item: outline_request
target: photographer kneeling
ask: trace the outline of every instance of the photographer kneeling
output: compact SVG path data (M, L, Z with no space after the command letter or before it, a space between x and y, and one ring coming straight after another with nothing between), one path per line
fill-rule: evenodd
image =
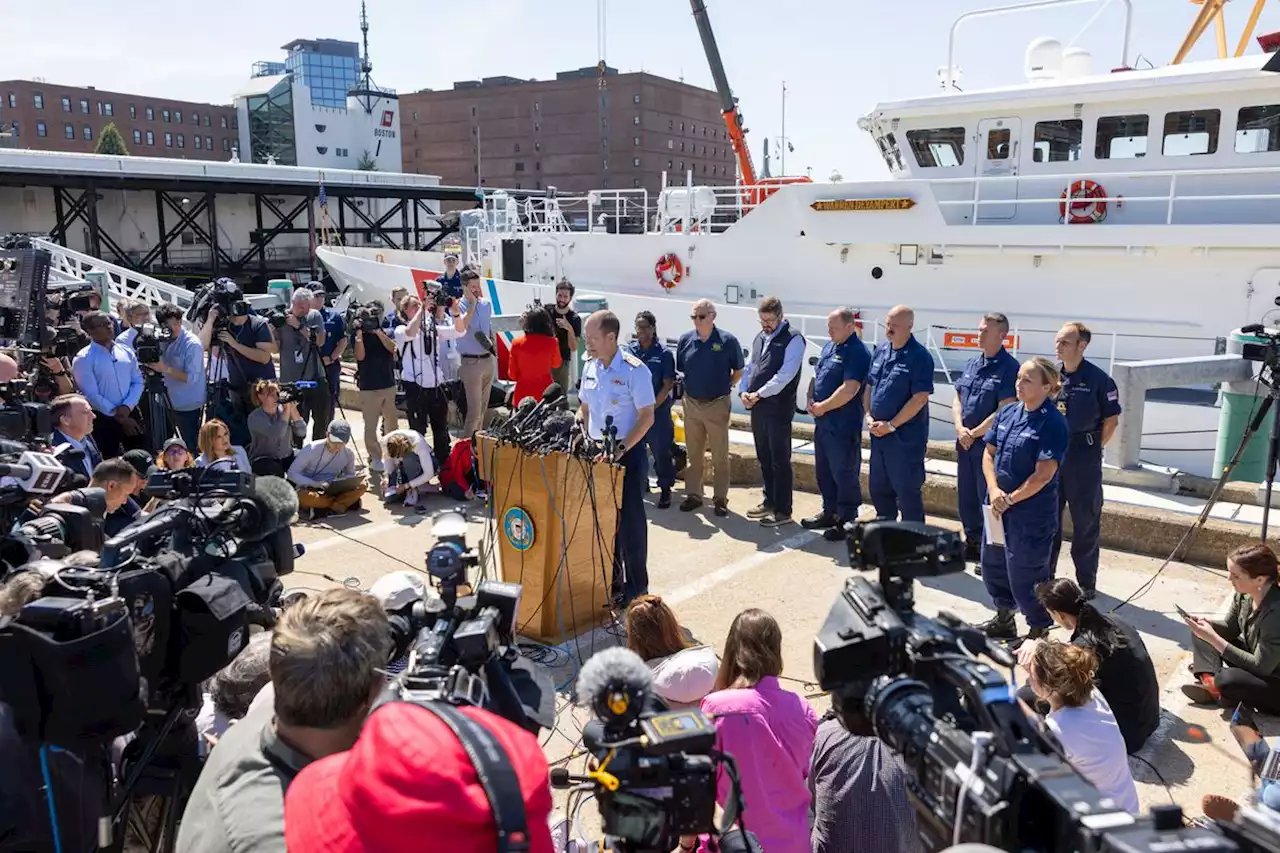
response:
M251 437L249 452L253 474L259 475L284 476L292 464L295 453L295 440L299 442L305 437L305 422L299 413L295 403L280 404L281 386L273 380L264 380L256 383L251 393L255 409L248 415L248 425Z
M177 841L178 853L240 853L270 851L285 853L284 794L300 771L312 762L349 749L355 743L370 708L385 683L380 670L386 664L390 648L391 627L379 603L366 593L334 588L285 608L272 633L269 667L273 702L255 702L243 720L228 729L211 753L187 803ZM309 822L319 817L311 815L297 822Z
M430 486L430 481L436 476L431 451L424 437L414 430L397 430L385 436L386 463L385 467L388 474L387 491L387 502L399 499L407 506L416 506L422 493L439 491Z

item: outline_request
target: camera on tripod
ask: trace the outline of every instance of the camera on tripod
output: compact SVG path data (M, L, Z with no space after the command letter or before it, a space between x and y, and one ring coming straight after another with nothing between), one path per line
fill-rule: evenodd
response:
M218 312L213 331L215 335L228 329L229 318L249 316L253 311L241 290L232 279L224 277L208 283L197 289L193 295L191 305L185 316L188 321L198 321L203 324L207 322L211 309L216 307Z
M160 361L163 351L171 342L174 336L172 331L167 325L152 323L145 323L135 327L136 334L133 347L139 363L143 365L153 364Z
M1266 329L1264 325L1259 323L1241 327L1241 333L1265 339L1264 342L1245 342L1241 343L1243 359L1250 361L1261 362L1264 366L1273 368L1280 364L1280 331ZM1280 306L1280 296L1275 302Z

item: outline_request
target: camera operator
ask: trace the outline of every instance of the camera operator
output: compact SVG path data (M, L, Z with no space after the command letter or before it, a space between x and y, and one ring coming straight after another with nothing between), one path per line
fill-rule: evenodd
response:
M43 400L57 396L73 393L75 389L68 360L58 355L51 349L44 349L33 369L29 371L25 378L35 386L38 395Z
M396 407L396 384L394 372L396 347L393 329L389 333L381 323L381 304L374 302L368 308L378 308L377 313L367 313L357 320L351 334L357 366L356 378L364 426L364 441L369 460L370 471L383 471L381 448L379 440L379 421L381 420L381 433L385 435L398 429L398 411ZM371 330L360 324L363 320L365 324L375 321L380 324Z
M332 399L320 353L327 340L322 315L311 308L311 292L301 288L293 294L290 311L284 315L283 325L278 328L281 355L280 364L280 378L285 383L314 382L316 387L300 390L299 411L304 420L312 420L312 439L317 440L323 437L332 418Z
M442 350L442 342L463 339L479 303L472 302L468 313L461 316L456 315L458 303L453 303L452 323L441 323L436 320L436 302L432 292L428 292L426 304L414 296L408 296L401 302L401 310L410 320L397 328L395 338L402 364L402 378L405 390L410 429L425 434L428 424L432 429L434 451L447 459L450 440L448 429L448 400L444 387L447 377L448 356Z
M293 461L295 453L295 441L300 442L305 436L305 424L294 403L280 404L280 385L273 380L264 380L256 383L252 391L252 398L256 408L248 415L248 426L252 438L249 453L253 473L260 475L284 476Z
M73 364L73 374L79 390L101 417L96 417L93 430L96 443L106 457L118 456L124 447L145 447L146 438L142 425L131 415L142 396L143 380L135 353L116 341L114 327L108 315L96 311L86 316L82 326L93 342L76 354Z
M492 853L499 830L489 798L477 775L477 769L456 734L435 714L410 702L390 702L379 707L367 720L357 742L347 751L313 763L299 774L285 796L285 836L289 853L319 853L323 851L364 849L390 853L413 853L424 849L424 839L439 838L450 853ZM455 710L486 732L506 760L501 763L513 770L519 790L510 792L522 799L530 853L553 853L549 817L552 807L547 761L534 735L503 718L480 708L462 707Z
M444 257L445 273L435 279L441 290L455 299L460 299L463 295L463 288L461 276L458 266L458 255L451 253L446 253Z
M127 327L118 335L118 339L121 344L134 350L134 342L142 326L153 321L151 308L147 303L138 301L125 306L119 306L127 322Z
M221 361L221 368L210 367L208 379L211 383L224 378L228 381L232 404L238 417L245 418L250 410L250 390L256 381L277 378L272 355L279 351L268 322L263 318L254 314L232 312L225 328L219 329L224 313L216 304L210 307L205 323L196 331L201 344L214 362Z
M204 350L197 336L182 326L183 311L171 303L162 303L155 311L156 321L167 329L171 337L162 349L160 361L143 365L163 376L170 408L168 415L185 443L192 447L196 444L207 393Z
M325 332L325 340L320 349L321 361L330 390L330 414L338 408L342 370L342 357L348 345L346 323L343 313L325 305L325 287L319 282L311 281L308 286L312 295L312 308L321 314Z
M369 594L333 588L285 608L272 633L270 659L272 702L255 702L243 720L229 728L212 751L189 798L178 835L176 850L180 853L285 853L284 795L298 773L310 763L350 748L355 742L372 704L385 684L380 670L389 658L391 627L381 605Z
M93 410L86 398L79 394L65 394L54 399L50 406L50 415L55 427L49 440L54 449L66 446L69 450L57 454L60 461L74 472L83 476L86 481L92 477L95 467L102 461L103 456L92 435L95 418Z

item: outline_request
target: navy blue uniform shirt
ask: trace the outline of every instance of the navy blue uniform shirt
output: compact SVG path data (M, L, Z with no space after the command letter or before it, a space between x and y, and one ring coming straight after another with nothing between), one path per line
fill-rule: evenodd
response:
M823 348L816 366L813 398L816 403L831 398L845 381L866 382L871 360L870 354L857 334L851 334L845 342L838 344L829 340ZM863 415L861 387L858 393L846 404L819 417L819 422L825 426L834 426L861 434Z
M993 358L987 358L984 353L977 355L966 364L963 374L954 382L955 390L961 402L962 425L972 430L998 409L1000 400L1012 398L1016 396L1016 381L1019 365L1016 359L1003 347Z
M684 375L684 393L688 396L700 400L712 400L729 394L731 389L731 374L744 368L743 352L740 344L733 334L714 327L706 342L700 339L696 330L690 330L682 335L677 345L676 369Z
M1093 434L1101 433L1103 419L1120 415L1122 410L1118 400L1118 391L1114 381L1105 371L1085 359L1074 373L1061 372L1062 389L1057 398L1058 411L1065 415L1072 435Z
M1069 442L1069 434L1066 420L1057 409L1053 401L1047 398L1037 410L1029 411L1020 403L1008 406L998 412L994 426L985 434L985 442L995 448L995 467L998 487L1008 495L1021 486L1034 472L1039 461L1052 459L1061 467ZM1055 473L1053 479L1034 495L1014 505L1012 510L1020 513L1042 512L1051 516L1059 511L1057 495L1059 473Z
M442 275L436 279L442 290L456 299L462 299L463 291L460 275L460 270L455 270L452 276L446 275Z
M663 344L656 336L653 345L647 349L642 347L639 340L633 340L625 348L640 359L648 367L652 377L652 382L655 398L660 392L663 385L666 380L675 378L676 372L674 356ZM673 403L673 397L669 394L661 405L669 405Z
M342 313L330 307L319 309L323 319L326 336L326 340L320 351L321 357L331 357L337 345L346 335L346 324Z
M888 422L895 417L915 394L922 392L932 394L934 365L932 355L912 336L902 348L895 350L887 340L876 346L866 381L871 385L870 414L873 420ZM903 438L927 441L929 412L926 404L910 421L896 428Z

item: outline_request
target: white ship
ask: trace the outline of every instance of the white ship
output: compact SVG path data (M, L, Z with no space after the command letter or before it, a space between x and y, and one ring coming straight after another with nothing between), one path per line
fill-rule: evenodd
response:
M859 122L883 154L888 173L883 181L722 187L670 186L653 199L645 190L601 190L579 197L518 198L492 191L463 233L465 260L479 265L500 313L516 313L535 299L551 301L555 282L564 277L623 317L625 326L638 310L653 310L663 335L673 338L688 327L689 303L705 296L720 305L718 322L748 342L758 329L753 306L762 295L779 295L792 321L817 349L824 342L826 313L845 304L861 311L866 341L878 340L878 320L896 303L915 308L917 337L934 351L940 367L953 369L972 355L970 335L984 311L1002 311L1012 319L1011 347L1021 355L1052 352L1052 338L1064 321L1081 320L1095 331L1090 356L1100 362L1212 354L1233 327L1280 317L1280 77L1262 68L1270 56L1256 54L1142 70L1129 69L1127 15L1121 56L1099 73L1088 54L1045 37L1028 47L1023 84L964 93L947 84L954 72L943 70L944 90L934 95L880 104ZM318 254L338 284L365 300L433 279L442 264L439 254L326 247ZM1205 466L1180 453L1159 462L1190 470ZM1216 411L1206 410L1192 427L1216 427ZM962 16L1021 11L1017 6Z

